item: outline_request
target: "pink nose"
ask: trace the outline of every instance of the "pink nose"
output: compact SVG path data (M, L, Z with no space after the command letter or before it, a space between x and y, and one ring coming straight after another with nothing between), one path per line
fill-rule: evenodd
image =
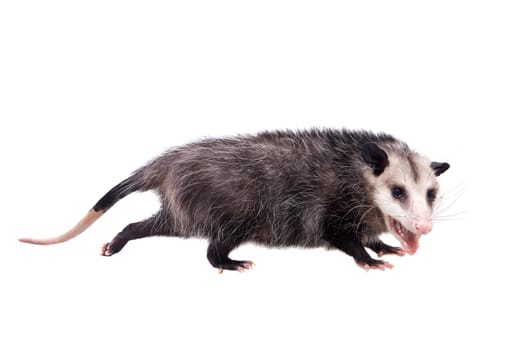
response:
M433 225L431 221L426 221L420 220L422 221L415 221L414 224L414 233L419 234L425 234L429 233L432 229Z

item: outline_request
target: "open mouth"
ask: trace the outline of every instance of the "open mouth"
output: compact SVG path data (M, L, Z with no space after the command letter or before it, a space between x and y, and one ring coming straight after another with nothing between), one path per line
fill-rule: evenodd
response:
M390 230L396 238L401 244L404 251L411 255L412 255L417 251L419 244L419 239L422 234L416 234L412 232L407 229L398 221L391 217L388 217L388 223Z

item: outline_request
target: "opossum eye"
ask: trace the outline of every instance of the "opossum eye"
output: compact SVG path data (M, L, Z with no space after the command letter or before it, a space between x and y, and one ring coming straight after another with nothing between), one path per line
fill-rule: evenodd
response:
M405 198L406 198L406 192L404 188L400 186L393 186L391 192L392 192L392 196L396 199L401 200Z
M431 188L427 192L427 200L430 204L434 202L436 198L436 190Z

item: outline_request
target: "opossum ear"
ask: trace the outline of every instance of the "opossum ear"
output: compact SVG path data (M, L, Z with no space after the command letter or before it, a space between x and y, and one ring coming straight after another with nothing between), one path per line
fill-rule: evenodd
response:
M363 145L361 151L363 159L370 168L373 169L374 176L378 176L382 174L384 170L389 164L388 157L387 153L376 144L372 142L368 142Z
M444 162L431 162L431 165L430 165L434 172L436 176L438 176L445 172L445 171L449 169L450 165L448 163Z

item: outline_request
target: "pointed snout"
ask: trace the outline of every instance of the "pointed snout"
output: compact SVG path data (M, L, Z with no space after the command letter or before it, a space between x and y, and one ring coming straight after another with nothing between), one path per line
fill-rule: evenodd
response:
M415 220L413 224L413 232L417 234L425 234L429 233L432 229L433 225L432 221L422 220Z

